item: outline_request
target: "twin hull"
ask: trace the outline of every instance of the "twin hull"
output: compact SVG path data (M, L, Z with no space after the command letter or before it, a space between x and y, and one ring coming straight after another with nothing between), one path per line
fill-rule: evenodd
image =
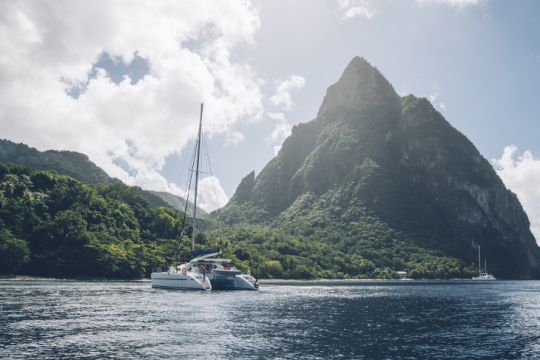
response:
M192 290L209 290L213 289L218 290L256 290L257 288L255 284L251 281L250 277L240 273L226 274L218 272L212 274L204 275L200 278L189 272L185 274L173 272L161 272L157 273L152 273L151 276L152 287L161 288L181 289Z
M257 290L257 286L256 282L254 278L248 275L243 274L239 271L226 271L214 270L211 276L211 281L213 289L220 290Z
M212 290L212 285L207 277L199 278L190 273L184 274L179 273L163 272L156 273L152 273L151 276L152 287L163 288L181 289L192 290Z

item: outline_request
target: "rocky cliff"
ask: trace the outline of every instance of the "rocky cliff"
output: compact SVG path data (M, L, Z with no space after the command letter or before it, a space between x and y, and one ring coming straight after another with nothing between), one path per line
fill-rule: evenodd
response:
M295 126L276 157L256 177L253 172L243 179L222 215L226 221L272 224L304 237L305 241L331 241L335 233L344 247L361 252L361 244L375 243L390 247L398 243L407 243L458 259L471 266L476 262L478 244L487 258L489 270L502 278L540 278L540 251L530 230L529 221L516 196L506 188L489 163L466 137L450 125L428 100L411 96L399 97L389 82L364 59L356 57L350 63L339 80L329 88L316 118L309 122ZM316 229L314 237L309 229Z

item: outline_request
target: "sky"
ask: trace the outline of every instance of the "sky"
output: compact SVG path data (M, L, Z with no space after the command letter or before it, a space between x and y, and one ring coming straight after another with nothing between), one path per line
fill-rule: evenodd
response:
M204 128L211 168L207 164L200 185L202 207L209 211L225 204L242 178L254 169L258 173L277 152L294 125L314 118L328 86L335 82L353 56L362 56L383 73L399 93L427 97L452 125L465 134L492 164L508 188L516 193L530 218L532 231L540 241L540 32L539 1L453 0L369 0L129 1L11 0L0 3L0 137L39 148L81 151L112 176L147 189L162 190L185 196L186 183L201 102L205 103Z

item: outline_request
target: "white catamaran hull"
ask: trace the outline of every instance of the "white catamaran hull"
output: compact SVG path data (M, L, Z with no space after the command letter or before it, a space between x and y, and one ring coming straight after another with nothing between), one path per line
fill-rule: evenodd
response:
M486 275L482 275L475 277L472 278L472 280L481 281L492 281L497 279L493 276L494 275L488 274Z
M255 279L250 276L246 276L245 274L240 274L242 275L237 275L235 276L236 284L236 289L239 290L258 290L258 286L256 281L255 280Z
M156 273L152 273L151 276L152 287L161 288L177 289L194 290L211 290L212 286L208 278L207 277L200 279L189 273L185 274L179 273L161 272Z

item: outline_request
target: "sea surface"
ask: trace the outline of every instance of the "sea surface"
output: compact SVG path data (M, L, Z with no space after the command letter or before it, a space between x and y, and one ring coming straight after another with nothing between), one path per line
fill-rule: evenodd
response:
M48 280L1 280L0 285L0 357L43 359L53 358L76 359L128 358L183 359L333 359L540 359L540 283L531 281L468 283L463 282L433 283L372 283L332 285L313 283L263 285L259 292L188 292L152 289L149 282L74 281Z

